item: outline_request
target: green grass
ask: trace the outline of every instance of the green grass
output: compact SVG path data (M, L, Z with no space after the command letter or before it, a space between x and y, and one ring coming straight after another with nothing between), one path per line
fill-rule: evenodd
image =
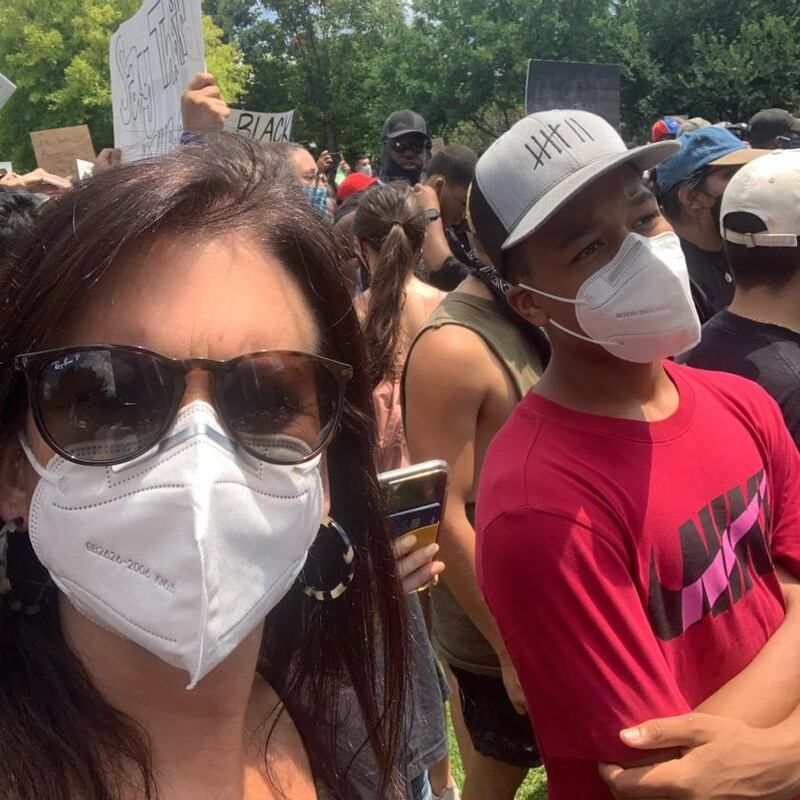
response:
M538 768L530 771L527 778L517 793L516 800L547 800L546 776L543 768ZM450 753L451 771L459 787L463 786L464 772L449 712L449 703L447 716Z

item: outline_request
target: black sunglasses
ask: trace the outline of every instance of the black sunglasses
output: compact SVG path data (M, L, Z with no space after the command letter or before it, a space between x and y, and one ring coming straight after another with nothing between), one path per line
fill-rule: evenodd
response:
M325 448L337 429L343 408L346 385L352 376L351 366L312 354L289 351L264 351L247 354L225 361L206 359L173 359L140 347L120 345L95 345L18 354L14 366L25 374L33 417L42 437L55 452L72 462L85 465L115 465L135 458L151 449L168 431L179 409L186 390L185 375L191 370L210 372L212 400L231 437L243 449L261 461L288 466L309 461Z
M400 153L405 151L409 151L415 154L421 154L428 148L428 140L423 136L413 136L411 137L401 137L396 139L390 140L390 147L396 152Z

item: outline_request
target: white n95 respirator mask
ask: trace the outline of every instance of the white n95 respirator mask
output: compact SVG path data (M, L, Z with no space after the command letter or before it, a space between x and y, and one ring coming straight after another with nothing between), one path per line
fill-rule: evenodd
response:
M189 690L223 660L260 624L287 592L299 575L319 528L324 503L318 457L298 466L274 466L246 455L228 438L211 405L195 401L180 411L170 432L155 448L133 461L106 467L77 465L56 455L44 469L23 440L26 455L41 478L31 501L28 533L37 556L71 604L92 621L141 646L164 661L189 673Z
M607 265L589 277L579 288L575 299L550 294L524 284L518 284L523 288L546 297L575 305L577 320L586 335L573 331L551 319L549 323L572 336L600 345L613 355L630 362L648 363L685 352L699 342L701 325L692 298L687 266L678 237L672 231L650 238L631 232L625 239L618 253Z

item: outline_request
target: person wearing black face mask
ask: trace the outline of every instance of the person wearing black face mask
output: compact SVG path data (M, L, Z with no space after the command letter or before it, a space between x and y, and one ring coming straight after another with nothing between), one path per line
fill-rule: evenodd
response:
M654 172L654 189L663 212L679 237L689 271L693 298L702 323L729 305L734 296L734 280L725 258L720 230L720 208L725 188L739 167L769 151L750 149L728 130L714 127L703 127L680 136L681 149L660 164Z
M385 183L400 180L409 182L412 186L420 182L424 170L430 158L432 145L424 118L416 112L409 110L403 110L392 113L384 124L382 134L382 156L380 182Z

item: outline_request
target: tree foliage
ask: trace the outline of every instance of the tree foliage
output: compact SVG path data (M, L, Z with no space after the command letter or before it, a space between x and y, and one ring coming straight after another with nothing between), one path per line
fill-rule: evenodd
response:
M3 0L0 16L0 72L17 84L17 91L0 112L0 160L13 160L16 169L32 168L35 164L29 136L30 131L88 123L96 150L113 145L113 133L108 56L110 37L119 24L138 10L142 0ZM249 70L234 43L223 40L223 31L207 17L204 22L207 63L215 72L227 96L235 99L244 91L249 75Z
M523 115L524 89L528 58L620 63L622 78L622 114L624 135L630 140L642 139L652 121L660 115L686 113L718 120L745 120L763 106L796 107L800 98L800 8L794 0L578 0L408 0L403 4L389 0L318 0L312 4L296 0L206 0L217 21L240 46L254 73L244 102L257 111L297 108L296 138L318 139L330 145L346 142L358 149L377 147L381 122L394 110L410 106L424 115L433 133L483 146Z
M619 63L622 75L622 118L626 140L641 140L655 117L685 113L715 120L744 121L760 108L773 106L796 109L800 100L800 7L795 0L575 0L204 0L208 66L220 80L226 99L258 112L296 109L294 138L314 140L329 148L377 149L382 121L394 110L410 106L424 115L433 134L484 146L522 115L527 64L529 58L557 59ZM0 158L31 163L27 131L88 121L97 147L111 142L107 57L108 38L119 22L134 11L140 0L5 0L0 17L0 69L21 87L0 116Z

